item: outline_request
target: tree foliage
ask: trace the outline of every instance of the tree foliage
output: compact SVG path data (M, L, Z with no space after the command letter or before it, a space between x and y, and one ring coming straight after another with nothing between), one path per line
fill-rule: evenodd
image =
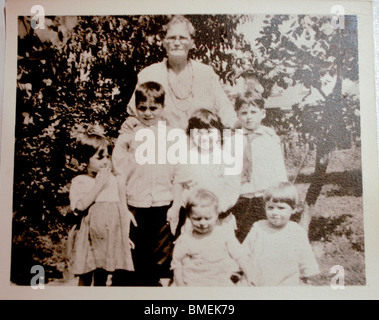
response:
M316 159L314 176L306 197L307 204L314 205L321 191L323 180L328 164L328 156L332 150L349 148L354 143L359 142L360 134L359 99L356 92L343 89L348 85L357 88L358 80L358 51L357 16L344 16L344 29L333 28L331 17L323 16L310 16L300 15L294 16L282 15L266 16L261 33L261 37L257 39L259 50L251 63L258 68L263 79L267 78L271 80L270 85L265 87L267 96L274 85L285 89L300 84L307 89L310 95L317 93L319 98L314 101L306 103L300 102L293 106L292 116L287 119L283 119L285 127L296 131L303 142L316 149Z
M67 184L76 173L71 166L71 155L75 134L91 127L96 127L112 138L117 138L120 125L127 116L126 106L134 89L138 72L143 68L164 58L165 52L162 46L163 33L162 26L169 21L170 16L135 15L131 16L79 16L69 29L63 17L46 17L47 32L43 35L30 27L30 17L20 17L20 23L27 33L19 36L18 49L18 69L14 185L14 211L40 218L41 214L50 213L67 204ZM190 53L191 58L210 64L225 84L233 85L236 72L249 66L257 74L264 89L263 97L269 97L274 86L285 89L301 84L311 96L317 93L319 98L309 103L300 101L294 105L292 114L288 117L277 111L268 114L267 120L276 127L281 134L296 134L300 144L305 144L316 151L314 182L308 190L307 203L311 205L316 202L328 164L328 155L336 148L347 148L353 143L359 142L360 134L359 100L356 92L345 90L347 84L357 88L358 78L358 53L357 20L355 16L345 16L345 29L333 29L329 16L287 15L266 16L261 27L260 36L256 40L258 50L253 49L237 31L239 23L252 22L252 17L244 15L188 15L196 30L195 48Z
M57 207L66 205L68 201L67 192L67 184L76 173L71 166L71 157L75 135L91 127L96 127L112 138L116 138L121 124L127 116L126 107L134 89L138 72L143 68L164 58L165 54L162 44L163 35L162 26L169 21L170 16L134 15L136 16L79 16L71 28L66 28L65 17L46 17L46 33L31 29L29 17L20 17L19 25L27 32L18 38L18 72L15 141L14 189L13 208L16 213L39 219L47 214L55 212ZM188 15L197 30L196 47L191 53L191 57L211 65L224 83L232 83L234 75L234 55L232 49L236 47L247 48L243 37L236 32L238 23L247 20L248 16L234 15Z

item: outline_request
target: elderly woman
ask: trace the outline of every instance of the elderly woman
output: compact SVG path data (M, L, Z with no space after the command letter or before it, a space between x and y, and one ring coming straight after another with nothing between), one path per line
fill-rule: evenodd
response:
M207 109L219 115L223 123L227 127L232 127L235 125L237 118L232 104L228 99L220 84L219 79L211 67L188 58L188 54L194 45L194 35L195 31L191 22L183 16L174 16L170 22L164 27L166 34L163 44L168 56L161 62L150 65L141 71L138 76L138 84L150 81L158 82L164 87L166 94L164 117L170 126L172 127L185 129L192 114L197 110L203 108ZM122 126L120 133L124 132L136 125L137 120L133 117L129 117ZM128 113L132 116L136 114L134 94L128 106Z

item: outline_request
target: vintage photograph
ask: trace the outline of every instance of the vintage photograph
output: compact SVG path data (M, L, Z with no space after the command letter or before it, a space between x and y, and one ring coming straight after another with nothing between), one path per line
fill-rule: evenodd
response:
M362 176L361 104L358 53L359 28L357 15L267 14L172 14L166 15L91 15L19 16L17 33L17 86L13 183L11 264L9 280L13 286L30 286L33 266L42 266L44 286L68 286L229 287L332 286L366 286L365 242ZM240 169L230 175L226 169L233 167Z

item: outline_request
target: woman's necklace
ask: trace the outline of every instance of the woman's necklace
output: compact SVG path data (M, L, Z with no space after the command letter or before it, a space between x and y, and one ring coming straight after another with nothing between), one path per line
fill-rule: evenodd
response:
M174 85L172 81L172 76L173 72L168 68L167 76L168 80L168 84L170 91L175 97L178 100L187 100L188 98L193 96L193 88L194 78L193 67L191 61L189 61L186 67L183 71L184 76L185 76L184 72L185 72L187 68L191 81L190 79L190 84L188 87L188 81L185 77L181 78L177 76L175 78Z

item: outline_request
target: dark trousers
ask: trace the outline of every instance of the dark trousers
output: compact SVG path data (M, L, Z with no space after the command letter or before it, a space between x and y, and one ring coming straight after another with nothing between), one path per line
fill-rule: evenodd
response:
M235 216L237 224L236 236L238 240L242 243L246 237L255 222L266 218L265 211L265 205L264 201L262 197L252 198L248 198L240 197L237 202L235 206L230 210Z
M172 244L170 229L166 222L167 220L167 212L170 206L143 208L138 208L129 206L129 210L133 213L137 223L137 227L131 224L130 231L130 239L135 243L135 249L131 251L135 269L133 285L140 286L157 286L161 277L167 278L172 276L170 269Z

